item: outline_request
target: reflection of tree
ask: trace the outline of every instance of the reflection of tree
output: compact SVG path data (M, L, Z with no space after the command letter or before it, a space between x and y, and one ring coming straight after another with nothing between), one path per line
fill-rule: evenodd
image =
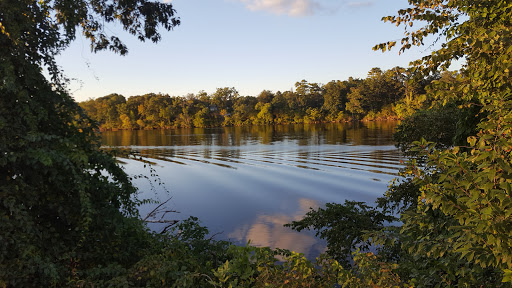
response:
M224 161L233 161L228 159L237 159L241 158L241 151L238 149L234 150L230 149L231 150L222 150L216 151L215 157L219 157Z
M212 146L212 145L225 147L234 146L242 146L254 144L269 144L283 142L293 142L300 146L323 145L341 145L345 144L358 145L392 145L392 134L397 123L392 121L386 122L365 122L314 124L276 125L250 126L214 128L184 128L169 130L128 130L103 132L103 143L108 146L191 146L195 145Z
M324 129L325 144L332 144L330 145L339 144L343 144L347 142L347 133L346 124L338 123L333 123L335 124L325 125L325 131Z
M127 131L121 131L120 144L115 146L129 146L136 142L135 141L136 133L125 133L128 132L132 132L129 130L125 130Z

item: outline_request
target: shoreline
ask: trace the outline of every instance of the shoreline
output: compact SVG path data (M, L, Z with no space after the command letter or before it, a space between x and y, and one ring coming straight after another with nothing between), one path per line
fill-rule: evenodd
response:
M140 128L101 128L97 129L101 132L131 131L141 131L164 130L187 129L197 129L195 128L204 129L218 128L233 127L242 127L265 126L292 125L313 125L318 124L341 123L353 123L360 122L364 123L373 122L385 122L400 121L404 119L393 117L389 118L359 119L352 119L344 121L322 121L307 123L302 122L296 123L293 122L289 123L280 123L258 124L236 125L217 126L199 127L190 126L182 127L177 126L161 127L149 127L140 129Z

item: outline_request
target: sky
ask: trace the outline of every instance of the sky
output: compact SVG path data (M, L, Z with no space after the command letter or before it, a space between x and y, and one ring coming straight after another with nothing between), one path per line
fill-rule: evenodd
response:
M159 43L141 42L115 25L109 26L107 32L122 38L130 50L126 57L107 51L91 54L89 42L80 35L57 59L68 78L72 79L68 89L77 101L101 97L115 92L127 97L149 93L161 93L178 96L205 91L212 94L217 88L234 87L243 96L256 96L265 89L275 92L289 90L300 80L324 84L332 80L345 80L351 77L364 79L371 68L378 67L385 70L398 66L407 67L409 62L431 53L428 47L421 47L399 55L397 48L389 52L371 51L374 45L390 40L399 40L403 36L404 28L380 21L383 16L396 15L397 10L408 7L407 0L171 0L182 24L169 32L162 30L162 39Z

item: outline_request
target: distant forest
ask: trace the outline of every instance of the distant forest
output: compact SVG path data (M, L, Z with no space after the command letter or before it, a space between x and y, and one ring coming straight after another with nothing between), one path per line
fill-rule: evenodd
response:
M370 70L366 79L356 79L351 77L346 81L334 80L326 84L312 83L303 80L295 84L295 91L273 92L265 89L257 96L240 96L235 88L218 88L212 95L202 91L184 96L171 96L167 94L157 94L151 93L139 96L132 96L127 99L122 95L114 94L81 102L80 105L92 119L98 122L101 130L124 129L160 129L186 127L208 127L304 123L341 122L356 120L370 121L374 120L401 119L410 115L417 110L428 107L430 103L425 96L429 86L433 81L451 82L455 81L455 74L448 72L421 77L399 66L383 72L379 67Z

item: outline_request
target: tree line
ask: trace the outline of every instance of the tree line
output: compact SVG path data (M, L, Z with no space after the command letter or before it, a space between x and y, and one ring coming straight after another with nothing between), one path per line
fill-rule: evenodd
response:
M208 127L303 123L342 122L357 119L371 120L382 119L401 119L410 115L416 110L429 104L425 97L426 87L434 81L452 81L455 76L449 72L432 74L424 77L399 67L384 71L377 67L370 70L366 79L350 78L344 81L334 80L326 84L310 83L305 80L295 83L294 91L274 92L264 90L256 96L240 96L237 90L232 87L219 88L213 93L209 94L203 91L198 93L172 97L167 94L157 94L151 93L139 96L132 96L127 99L122 95L114 94L81 102L80 105L92 119L96 120L102 130L119 129L146 129L192 127Z

